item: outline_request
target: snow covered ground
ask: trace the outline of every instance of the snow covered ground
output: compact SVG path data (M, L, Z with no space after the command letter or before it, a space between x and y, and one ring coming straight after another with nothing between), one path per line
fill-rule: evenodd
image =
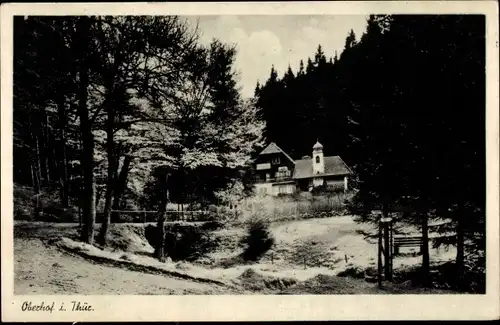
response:
M320 219L313 219L273 223L270 230L275 238L275 244L258 263L247 263L238 258L243 249L239 243L246 230L242 228L233 228L214 231L212 235L218 237L221 243L217 249L202 259L193 263L168 261L164 264L152 257L153 249L146 240L144 235L144 224L114 224L111 233L111 249L104 250L76 241L77 225L71 224L26 223L17 225L15 230L17 241L26 246L28 238L39 237L49 242L50 249L57 248L61 251L79 255L95 263L106 264L134 271L162 274L164 276L182 279L175 283L179 288L175 294L184 292L217 293L222 291L245 293L244 285L256 281L256 277L288 281L288 285L307 282L320 277L330 277L338 281L336 275L348 269L365 270L369 268L376 268L377 256L376 229L370 225L356 223L350 215ZM410 248L400 256L394 257L394 270L421 264L422 256L413 253L419 249ZM431 263L438 263L455 258L455 249L451 249L430 250ZM367 283L362 280L344 278L348 281L360 281L346 293L354 291L370 292L375 284ZM33 266L19 264L17 270L22 273ZM418 234L418 230L405 227L407 234ZM30 260L20 256L19 260L29 264ZM25 252L18 255L29 254Z

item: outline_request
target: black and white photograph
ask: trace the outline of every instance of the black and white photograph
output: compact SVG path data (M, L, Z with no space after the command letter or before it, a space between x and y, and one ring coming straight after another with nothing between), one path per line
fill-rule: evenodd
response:
M282 296L375 295L454 295L481 296L487 294L487 242L497 246L499 238L487 238L487 206L487 188L498 186L498 178L487 178L487 43L487 18L482 13L387 13L337 14L333 11L327 14L168 14L21 14L12 16L12 79L11 162L12 196L12 228L1 230L13 232L12 244L13 296L44 296L45 306L26 300L18 311L55 309L88 312L94 310L87 301L68 300L65 307L51 303L50 296L159 296L278 295ZM10 218L2 208L2 219ZM493 140L498 145L498 128Z

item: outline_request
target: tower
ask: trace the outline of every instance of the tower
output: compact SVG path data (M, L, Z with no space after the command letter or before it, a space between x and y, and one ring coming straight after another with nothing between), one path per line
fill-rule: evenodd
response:
M322 145L317 141L313 148L312 158L313 174L323 174L324 172L324 164L323 149L323 145Z

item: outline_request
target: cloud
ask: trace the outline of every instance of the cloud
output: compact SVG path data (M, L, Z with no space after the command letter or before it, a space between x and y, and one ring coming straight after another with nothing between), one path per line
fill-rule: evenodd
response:
M265 29L250 31L245 30L239 17L235 16L220 16L215 19L211 19L207 21L200 21L201 41L208 44L214 37L219 39L224 42L234 44L237 49L237 54L235 62L235 69L239 75L239 82L244 96L249 97L253 95L254 88L258 79L262 81L266 79L269 73L272 64L279 62L283 56L283 48L279 38L276 34L269 30Z
M244 96L248 97L253 95L254 88L258 79L262 81L267 70L268 74L271 66L282 58L282 47L279 38L272 32L267 30L263 30L247 34L243 29L239 28L233 30L229 41L235 43L237 47L237 55L235 63L235 67L240 73L240 80Z
M359 38L364 30L366 23L366 18L362 16L316 16L312 17L302 16L216 16L200 18L199 26L202 33L201 41L208 43L215 37L224 42L235 44L238 50L234 68L240 73L240 85L245 97L251 97L258 79L263 84L267 79L273 64L281 77L290 63L293 70L297 72L301 58L306 63L308 57L313 57L319 43L327 57L332 57L337 49L339 54L343 48L346 36L351 28L355 31Z

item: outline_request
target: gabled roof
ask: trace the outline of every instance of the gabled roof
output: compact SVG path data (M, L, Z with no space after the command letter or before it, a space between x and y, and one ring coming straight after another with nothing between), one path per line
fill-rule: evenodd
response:
M266 148L261 151L259 155L264 155L271 154L280 153L286 156L290 161L294 163L294 160L273 142L271 142Z
M318 176L335 176L348 175L352 173L352 172L342 159L338 156L328 156L323 158L324 162L325 170L323 174L319 174ZM295 160L295 166L293 178L297 179L310 178L314 176L312 166L312 159L307 159Z

